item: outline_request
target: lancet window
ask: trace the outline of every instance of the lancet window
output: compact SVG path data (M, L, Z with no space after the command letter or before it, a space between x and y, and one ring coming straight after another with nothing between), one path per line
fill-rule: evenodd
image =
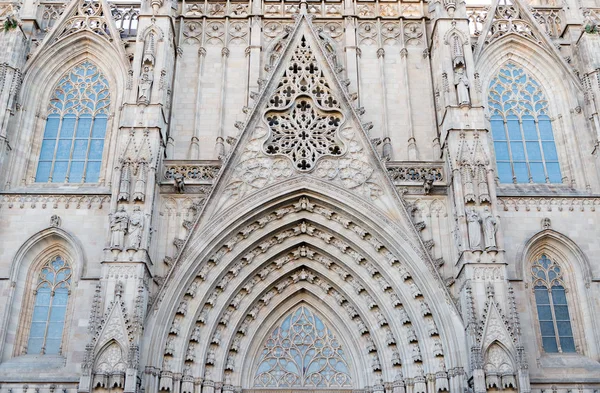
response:
M272 332L267 338L260 356L254 379L255 387L348 387L352 384L347 357L339 342L332 332L324 323L322 319L305 306L301 306L288 315Z
M98 67L89 61L84 61L73 68L61 78L54 90L48 108L48 113L36 175L36 182L73 183L93 183L98 182L99 178L110 104L109 83Z
M513 63L504 65L490 83L488 98L492 135L494 143L498 175L501 183L558 183L563 182L555 144L551 120L548 113L548 101L538 82L520 67Z
M71 281L71 267L65 260L58 256L46 262L40 271L34 292L35 298L27 348L27 354L60 354L67 306Z
M574 352L576 351L568 306L565 286L561 267L547 256L543 254L532 266L532 278L539 324L542 340L542 345L545 352L553 353L560 352Z

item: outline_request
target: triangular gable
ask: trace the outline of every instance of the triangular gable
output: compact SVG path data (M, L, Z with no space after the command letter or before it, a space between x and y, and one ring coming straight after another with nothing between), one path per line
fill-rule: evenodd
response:
M47 49L62 40L82 32L89 32L109 42L120 55L126 56L119 32L113 19L110 11L110 7L106 0L76 0L70 2L57 23L54 25L52 30L47 34L30 61L31 62L40 54L44 53Z
M286 47L270 74L269 82L265 83L255 105L242 129L241 134L225 162L201 217L209 218L264 188L293 178L306 177L332 183L377 206L387 212L396 212L400 216L401 203L381 161L351 101L348 93L327 56L319 37L307 17L301 15L289 37Z
M131 340L131 334L129 325L125 315L124 306L119 296L115 298L115 300L110 306L98 330L95 340L95 345L96 351L100 350L107 342L114 340L118 342L124 349L129 347L129 343Z
M508 36L515 35L526 39L538 45L543 48L559 62L564 69L573 79L577 86L579 84L578 79L571 68L566 62L556 46L541 27L526 4L521 0L493 0L488 11L486 19L474 49L473 54L476 61L480 58L482 53L489 45L498 40Z
M515 348L515 338L509 327L505 317L501 314L495 301L490 298L487 303L487 307L484 313L484 321L479 338L481 352L484 353L491 344L496 341L513 351Z

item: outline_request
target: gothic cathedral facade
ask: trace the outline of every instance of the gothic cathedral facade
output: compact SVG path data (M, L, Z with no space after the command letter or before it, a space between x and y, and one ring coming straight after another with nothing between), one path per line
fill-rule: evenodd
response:
M600 389L600 211L600 0L492 0L480 5L476 0L99 0L0 0L0 393L597 393Z

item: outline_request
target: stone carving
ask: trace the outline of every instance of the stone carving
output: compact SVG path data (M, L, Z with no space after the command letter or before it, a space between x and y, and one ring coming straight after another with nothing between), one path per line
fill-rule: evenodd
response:
M50 219L50 226L53 227L60 227L61 223L61 219L60 216L56 215L52 215Z
M481 237L482 229L482 220L479 214L476 210L471 208L466 210L466 214L468 231L469 242L469 246L471 250L482 250L482 235Z
M132 163L128 159L122 163L120 180L119 185L118 201L129 201L130 195L131 168Z
M184 178L182 174L178 172L175 172L173 176L174 182L174 186L177 193L184 193L185 189L185 183Z
M74 14L68 17L61 26L56 36L57 40L76 33L82 30L88 30L100 37L110 40L109 30L105 14L105 11L100 1L92 0L79 0Z
M140 248L144 226L144 216L139 206L135 206L132 213L129 217L129 224L127 230L128 234L128 238L127 249L136 250Z
M454 76L454 84L456 88L458 103L460 105L470 105L471 101L469 92L470 84L467 72L462 40L457 33L450 37L449 43L452 47L452 61Z
M484 209L482 218L481 218L483 225L484 240L486 250L496 250L496 238L497 226L498 226L496 218L492 214L487 205Z
M127 231L129 224L129 216L125 210L124 206L120 206L116 212L112 215L111 220L111 240L110 245L112 249L122 250L125 245L125 235Z

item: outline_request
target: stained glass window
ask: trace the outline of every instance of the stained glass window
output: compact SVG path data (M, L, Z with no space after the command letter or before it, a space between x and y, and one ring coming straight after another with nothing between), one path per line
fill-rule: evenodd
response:
M496 157L498 175L501 183L562 183L562 178L552 129L552 125L548 112L548 102L545 95L537 81L529 75L520 67L511 62L502 67L496 76L490 81L488 99L492 134Z
M328 327L323 323L322 319L305 306L300 306L283 320L279 326L275 328L266 341L259 359L259 365L256 371L254 380L255 387L349 387L352 382L350 374L348 361L340 343Z
M99 177L110 103L109 85L106 78L92 62L84 61L69 71L66 75L62 77L55 89L50 101L42 144L36 175L36 182L75 183L98 182Z
M576 352L563 279L563 274L560 266L543 254L540 259L532 265L533 285L543 347L545 352L555 353L558 352Z
M35 291L35 300L27 350L27 354L60 354L61 350L62 339L71 278L71 267L60 257L56 257L45 264L41 269Z

